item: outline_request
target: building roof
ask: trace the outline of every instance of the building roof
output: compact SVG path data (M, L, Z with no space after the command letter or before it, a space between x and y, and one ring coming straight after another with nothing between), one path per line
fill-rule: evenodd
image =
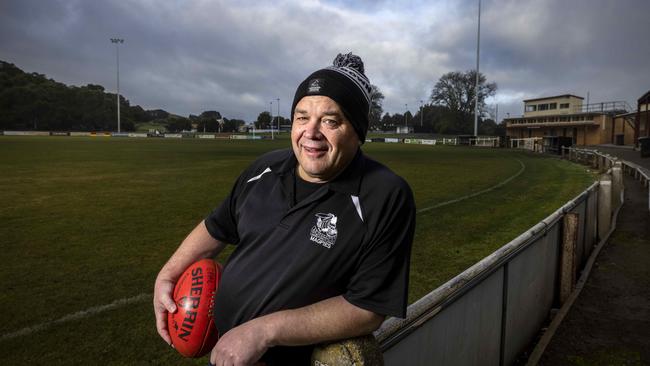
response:
M641 103L643 102L648 103L648 102L650 99L650 90L647 92L638 99L638 102Z
M551 99L560 98L573 97L581 99L585 99L582 97L570 94L563 94L565 95L561 95L546 97L537 98L529 99L523 101L524 103L532 101L544 100Z

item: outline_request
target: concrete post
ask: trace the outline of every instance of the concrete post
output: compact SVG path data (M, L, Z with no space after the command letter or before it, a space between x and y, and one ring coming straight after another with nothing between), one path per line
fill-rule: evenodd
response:
M576 281L577 264L576 255L576 251L578 236L579 215L576 213L567 213L564 217L562 251L561 255L560 292L560 303L563 304L568 299L574 288Z
M623 195L624 189L623 182L622 167L621 169L622 164L617 161L612 168L612 209L618 208L623 202Z
M597 169L598 167L598 155L594 154L593 153L591 164L592 168Z
M598 235L599 239L603 239L606 235L610 228L611 224L612 183L612 179L610 175L604 173L601 177L599 186L598 207Z

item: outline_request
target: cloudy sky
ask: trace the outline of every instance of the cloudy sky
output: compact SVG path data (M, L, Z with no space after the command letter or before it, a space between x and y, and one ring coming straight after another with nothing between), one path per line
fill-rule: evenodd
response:
M120 46L120 91L131 102L147 109L160 108L181 115L197 114L205 110L217 110L227 117L252 121L273 102L274 114L280 97L280 114L287 116L296 86L313 70L329 65L338 52L353 52L363 57L368 77L385 94L384 111L391 113L404 113L406 104L413 113L419 108L420 100L427 100L436 81L446 72L474 69L476 61L477 0L420 1L320 0L233 1L155 0L3 0L0 4L0 59L13 63L25 71L42 73L55 80L74 85L99 84L114 92L116 88L116 49L109 39L113 37L125 38L125 43ZM499 118L523 114L523 99L569 93L590 98L590 102L624 100L634 106L637 98L650 89L650 0L482 0L480 71L499 85L497 95L487 102L499 106Z

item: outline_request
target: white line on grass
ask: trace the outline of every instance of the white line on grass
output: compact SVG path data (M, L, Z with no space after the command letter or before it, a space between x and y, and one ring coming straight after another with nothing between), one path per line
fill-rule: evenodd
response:
M435 209L444 206L462 201L489 192L506 184L520 175L524 172L525 168L524 164L520 159L516 159L521 166L520 170L516 174L497 184L493 186L483 190L451 200L440 203L429 207L423 208L417 211L417 213L420 213Z
M106 311L118 308L125 305L142 301L151 298L153 294L141 294L136 296L117 300L109 304L89 308L89 309L66 315L61 318L52 321L46 322L33 326L24 328L14 332L1 335L0 340L1 341L26 335L49 328L50 326L84 318ZM491 191L508 183L523 173L525 169L524 163L520 160L516 159L522 167L516 174L493 186L483 190L455 199L437 204L433 206L424 208L417 211L419 213L425 212L437 208L462 201Z
M69 314L57 319L21 329L17 331L1 335L0 337L0 341L2 341L18 337L28 335L43 330L52 326L70 321L77 320L130 304L146 300L152 298L152 294L141 294L133 297L120 299L108 304L92 307L85 310Z

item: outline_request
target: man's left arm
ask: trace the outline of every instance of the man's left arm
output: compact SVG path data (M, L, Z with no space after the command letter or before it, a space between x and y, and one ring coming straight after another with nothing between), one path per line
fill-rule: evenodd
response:
M368 334L377 329L384 320L384 316L375 313L352 304L339 295L301 308L280 311L254 319L230 330L221 337L212 351L210 358L211 362L216 365L253 365L270 347L279 346L295 346L315 344L333 340L349 338Z

